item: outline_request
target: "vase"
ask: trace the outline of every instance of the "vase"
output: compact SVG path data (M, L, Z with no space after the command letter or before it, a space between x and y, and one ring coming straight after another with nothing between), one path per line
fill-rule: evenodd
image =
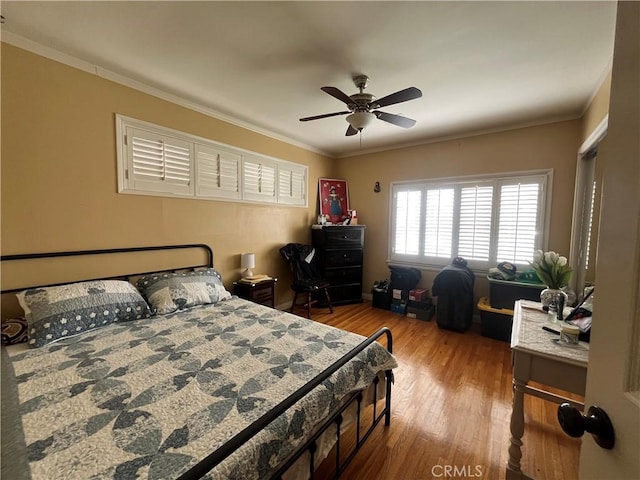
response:
M556 320L558 315L559 308L564 308L564 306L568 305L568 297L567 293L560 289L546 288L540 292L540 300L544 310L548 311L549 315L552 320Z

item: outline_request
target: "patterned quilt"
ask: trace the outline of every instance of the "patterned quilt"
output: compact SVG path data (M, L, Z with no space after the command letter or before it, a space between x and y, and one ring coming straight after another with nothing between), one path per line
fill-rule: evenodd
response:
M2 478L65 479L173 479L184 473L233 436L362 341L363 337L234 297L214 305L200 306L172 314L110 325L36 349L4 349L2 401L2 449L11 452L11 462L2 464ZM350 392L366 387L380 371L396 367L396 360L376 342L211 471L205 478L246 480L265 477L302 442L306 434ZM13 422L16 431L7 431Z

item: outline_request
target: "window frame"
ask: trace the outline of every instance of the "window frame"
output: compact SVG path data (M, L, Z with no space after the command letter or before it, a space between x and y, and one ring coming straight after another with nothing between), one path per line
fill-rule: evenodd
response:
M300 207L308 208L308 183L309 167L305 165L283 160L225 144L119 114L115 114L116 126L117 172L118 193L155 196L188 198L203 200L226 201ZM136 131L162 138L169 138L181 144L188 144L190 155L190 178L189 189L171 188L163 188L159 181L152 185L141 183L137 186L133 174L132 139L128 138ZM216 176L209 171L205 182L204 169L211 166L200 163L211 163L212 157L205 162L199 161L201 151L210 157L225 155L225 168L229 171L233 170L233 162L236 161L237 191L212 186L210 180ZM272 168L274 187L270 194L245 191L245 163L257 163ZM280 185L289 178L293 183L294 175L280 175L281 168L283 173L295 172L296 185ZM200 181L201 169L203 181Z
M515 172L509 172L494 174L399 181L390 183L388 236L388 253L387 260L388 264L407 265L436 271L451 263L452 259L457 256L459 239L461 191L464 186L490 184L494 186L492 203L489 259L485 261L468 259L468 266L477 272L488 272L489 268L496 267L499 212L498 203L500 186L508 184L521 183L534 180L541 183L540 194L537 211L535 249L547 250L553 183L553 169L541 169ZM453 232L451 257L423 256L425 215L422 209L419 231L420 239L419 253L415 255L394 253L396 226L396 192L412 188L423 189L422 202L424 207L425 197L424 193L429 189L454 187ZM529 268L529 264L516 264L519 271Z

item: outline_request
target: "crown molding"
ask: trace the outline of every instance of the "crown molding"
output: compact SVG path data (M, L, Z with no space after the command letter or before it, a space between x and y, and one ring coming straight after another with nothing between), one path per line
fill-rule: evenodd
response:
M263 128L251 123L220 112L212 108L205 106L134 79L57 50L3 29L1 41L6 43L57 62L99 77L139 91L233 125L250 131L333 159L335 155L294 139Z

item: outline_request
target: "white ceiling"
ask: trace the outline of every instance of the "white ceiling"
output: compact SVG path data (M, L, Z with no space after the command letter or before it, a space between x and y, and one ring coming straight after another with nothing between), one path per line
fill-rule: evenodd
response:
M160 90L253 129L338 157L361 152L579 117L611 67L616 2L541 1L537 2L202 2L22 2L2 1L3 39L19 45L40 44L116 74ZM418 120L414 127L406 130L379 120L359 136L346 137L345 115L303 123L298 118L345 110L345 104L319 90L323 86L335 86L350 95L357 91L350 77L360 72L371 77L367 91L379 98L413 85L423 91L422 98L380 109Z

